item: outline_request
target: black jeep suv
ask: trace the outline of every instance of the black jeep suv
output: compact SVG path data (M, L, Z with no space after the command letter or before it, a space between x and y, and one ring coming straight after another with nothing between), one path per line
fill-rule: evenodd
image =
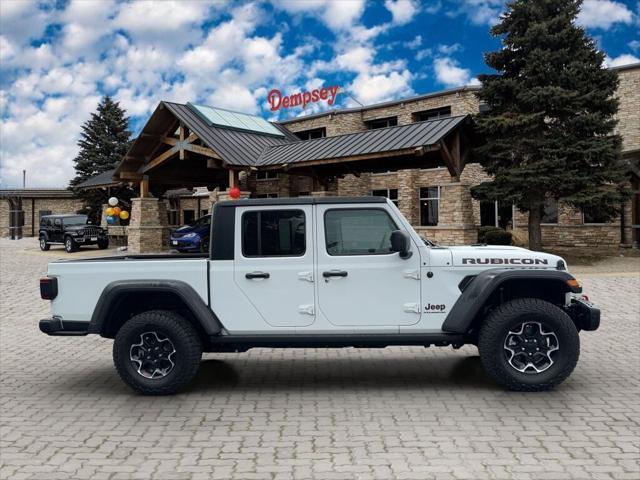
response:
M50 215L42 216L40 221L39 238L40 248L44 251L49 250L51 244L64 244L65 250L69 253L74 252L81 245L90 245L97 244L100 249L104 249L108 248L109 243L106 229L99 226L91 225L87 222L87 215L75 214L64 214L60 215Z

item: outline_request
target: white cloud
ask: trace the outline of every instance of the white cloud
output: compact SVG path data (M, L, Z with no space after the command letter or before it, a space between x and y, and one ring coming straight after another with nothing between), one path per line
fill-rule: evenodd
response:
M387 74L382 73L373 75L366 73L358 74L351 84L347 89L358 101L364 104L371 104L405 96L409 96L414 93L410 85L412 76L408 70L404 70L400 72L394 71Z
M613 25L617 23L631 24L633 20L633 13L622 3L610 0L585 0L582 5L581 10L577 18L577 23L582 26L589 28L597 28L607 30Z
M640 50L640 40L633 40L629 42L628 45L634 52L636 52Z
M52 18L47 16L46 12L40 8L39 1L35 0L3 0L0 6L0 32L16 44L20 46L26 45L29 41L40 38L44 32L48 21L55 20L55 16Z
M640 62L640 58L637 57L631 54L622 54L618 56L613 58L607 56L605 59L605 63L607 67L617 67L636 63Z
M418 48L422 45L423 39L421 35L416 35L413 40L406 42L403 43L403 46L411 50L414 50Z
M419 3L413 0L385 0L384 6L391 12L393 25L403 25L409 23L419 11Z
M503 0L459 0L457 8L448 12L448 15L454 17L461 15L466 16L472 24L481 25L486 25L491 26L499 22L501 12L504 10L505 4Z
M436 80L447 87L457 87L472 84L479 84L478 80L475 78L472 79L470 70L460 67L456 60L446 57L439 57L434 60L434 67Z
M331 29L335 31L344 31L352 27L361 16L364 10L365 4L364 0L343 0L339 1L329 0L308 0L304 1L296 0L277 0L273 2L274 7L284 10L294 15L312 15L320 19Z

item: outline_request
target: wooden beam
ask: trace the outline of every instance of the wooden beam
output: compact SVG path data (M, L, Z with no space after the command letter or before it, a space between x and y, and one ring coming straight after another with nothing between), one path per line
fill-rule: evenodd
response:
M449 149L444 141L440 141L439 143L443 158L451 176L454 177L459 177L460 173L459 172L455 161Z
M165 137L160 137L160 141L163 143L173 146L177 145L179 142L179 140L173 137L169 137L163 136Z
M140 182L140 198L148 198L149 196L149 180L147 175L143 175L142 179Z
M181 121L179 128L179 139L180 143L179 154L179 159L181 160L185 160L186 156L184 147L183 145L185 140L185 136L186 130L183 123Z
M207 161L207 168L213 169L216 168L221 168L221 164L219 160L212 158L208 158Z
M184 149L205 156L219 160L223 160L217 153L210 149L199 145L191 144L184 144Z
M199 138L195 133L191 133L186 139L186 143L192 143Z
M142 173L145 173L154 168L160 165L165 162L177 153L179 150L178 146L174 146L162 154L152 160L142 169Z
M228 172L229 176L229 189L236 187L239 187L239 172L236 170L231 170L231 168Z
M139 181L142 179L142 175L136 172L127 171L123 171L119 173L119 177L121 180L130 181Z

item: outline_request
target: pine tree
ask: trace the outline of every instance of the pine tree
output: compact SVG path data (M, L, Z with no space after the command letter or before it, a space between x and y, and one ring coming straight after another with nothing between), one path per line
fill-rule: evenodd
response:
M106 200L104 193L98 190L83 190L74 187L91 177L116 167L126 153L129 147L131 134L128 128L129 119L122 108L108 96L105 96L97 106L97 111L91 114L91 118L83 124L78 144L80 151L74 160L76 175L70 182L70 187L83 201L93 216L100 211L101 206ZM120 192L127 196L126 192Z
M478 131L486 142L474 152L494 179L472 188L473 197L483 200L498 200L515 204L522 211L529 212L529 244L531 249L540 250L542 246L540 225L545 201L553 197L577 208L589 208L611 218L619 209L621 202L627 193L623 187L625 171L620 157L621 137L613 133L618 103L614 96L618 83L616 72L604 68L604 54L575 22L581 4L579 0L516 0L507 4L508 10L491 30L492 36L502 36L502 50L485 54L485 63L498 72L479 76L482 86L478 96L490 108L477 116Z

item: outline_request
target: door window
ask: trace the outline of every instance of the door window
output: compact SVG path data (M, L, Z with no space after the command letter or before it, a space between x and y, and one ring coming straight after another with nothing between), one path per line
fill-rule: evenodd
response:
M386 211L379 209L337 209L325 211L325 237L327 253L332 256L351 255L366 255L387 254L391 253L391 232L397 229L395 224Z
M262 210L245 212L242 217L242 249L244 257L294 256L303 256L306 250L305 231L305 213L300 210Z

